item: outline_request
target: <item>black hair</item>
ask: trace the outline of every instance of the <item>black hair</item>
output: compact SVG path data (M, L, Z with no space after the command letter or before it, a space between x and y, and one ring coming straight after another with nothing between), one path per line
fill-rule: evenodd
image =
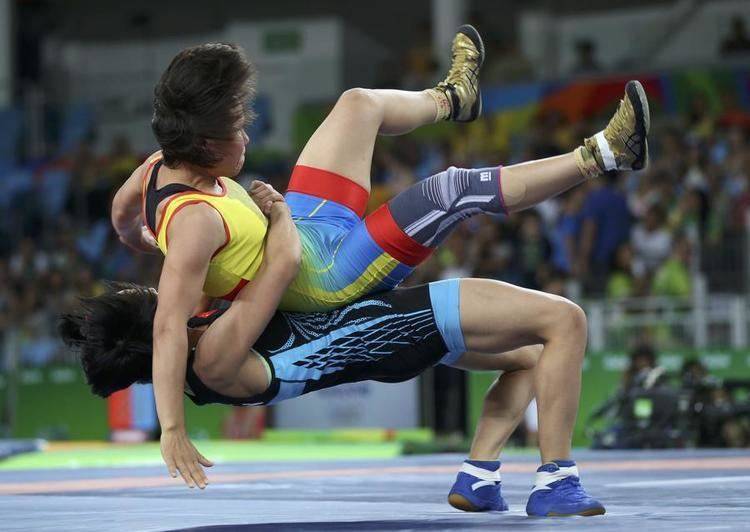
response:
M633 348L630 352L630 359L632 364L636 358L642 357L647 358L651 365L656 365L656 351L650 344L646 343L640 343Z
M231 140L236 132L238 121L245 127L254 118L249 106L255 92L255 68L247 59L242 49L234 44L212 43L184 49L177 54L162 75L154 90L154 113L152 121L152 130L162 150L164 161L167 166L173 167L179 163L188 163L203 167L211 167L221 160L222 156L209 148L206 139Z
M62 315L58 327L58 331L64 343L78 355L88 383L93 393L104 398L135 383L146 383L152 381L152 330L157 301L157 295L146 287L130 284L109 283L109 292L98 296L79 299L79 304L72 310Z
M691 358L684 361L681 370L682 375L692 369L699 369L706 370L705 366L699 358Z

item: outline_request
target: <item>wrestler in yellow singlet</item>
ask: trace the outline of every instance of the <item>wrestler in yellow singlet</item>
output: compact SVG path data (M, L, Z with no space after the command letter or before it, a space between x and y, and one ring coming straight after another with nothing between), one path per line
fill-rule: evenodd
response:
M283 310L304 311L320 311L338 307L371 292L389 289L398 285L432 250L409 239L390 218L387 209L379 209L365 220L361 219L368 197L367 192L350 180L327 171L298 166L292 176L286 198L300 236L303 251L300 272L287 290L280 306ZM156 176L162 164L161 154L155 154L147 162L143 177L142 191L144 220L165 255L168 248L167 229L172 218L182 207L201 202L211 205L222 217L226 234L226 244L216 252L211 260L203 289L208 296L232 300L243 286L254 277L263 258L267 219L244 189L232 179L223 177L217 180L223 192L219 194L202 192L181 184L171 184L156 190ZM166 199L160 220L156 224L156 205Z

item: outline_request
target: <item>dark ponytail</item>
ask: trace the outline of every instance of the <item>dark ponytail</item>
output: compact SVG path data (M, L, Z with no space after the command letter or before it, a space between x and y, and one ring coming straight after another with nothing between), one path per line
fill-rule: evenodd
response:
M157 295L148 288L129 284L110 284L110 292L91 298L81 298L77 307L60 317L58 331L65 345L78 355L89 385L94 393L104 398L135 383L152 382L152 332L157 300Z

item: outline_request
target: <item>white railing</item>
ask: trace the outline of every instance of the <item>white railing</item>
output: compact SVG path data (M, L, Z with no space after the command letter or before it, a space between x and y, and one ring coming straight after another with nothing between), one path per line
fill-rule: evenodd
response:
M589 349L599 351L603 350L626 349L639 340L648 340L660 348L680 347L697 349L715 347L740 349L748 347L748 323L750 301L747 295L729 294L707 294L702 277L694 278L694 294L689 298L650 297L610 300L589 300L581 303L588 316L589 330Z

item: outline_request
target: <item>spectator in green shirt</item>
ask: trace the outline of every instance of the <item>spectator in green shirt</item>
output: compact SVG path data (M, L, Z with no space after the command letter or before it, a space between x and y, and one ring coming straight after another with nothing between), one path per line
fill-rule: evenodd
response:
M652 289L653 295L661 296L684 297L690 296L692 289L692 281L689 267L691 250L690 243L687 238L681 237L677 242L671 255L655 272L652 285Z

